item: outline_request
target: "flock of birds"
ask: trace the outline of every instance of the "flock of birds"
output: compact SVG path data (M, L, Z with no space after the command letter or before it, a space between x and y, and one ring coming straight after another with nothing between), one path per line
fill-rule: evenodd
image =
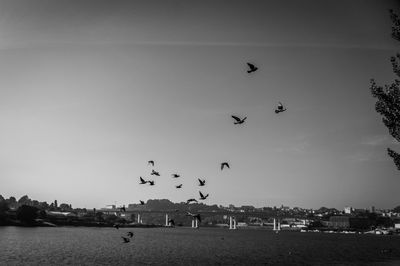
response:
M238 125L245 123L247 117L241 118L237 116L233 115L231 116L234 120L233 124ZM146 180L140 176L139 179L139 184L142 185L148 184L152 186L156 185L154 180ZM287 110L281 102L277 102L279 103L275 109L275 113L278 114ZM247 63L248 68L247 73L251 74L259 69L252 63ZM194 219L197 219L201 224L201 218L200 214L190 213L192 212L187 212L186 216L190 216ZM122 235L123 243L128 243L133 236L133 232L127 232L129 238ZM220 167L221 171L228 168L229 170L230 166L228 162L221 162ZM206 200L209 196L209 194L204 194L199 190L199 196L200 196L199 200ZM206 183L206 180L198 178L198 186L204 187ZM156 176L160 176L159 172L153 169L149 175ZM195 198L191 198L186 201L188 205L193 202L199 202ZM149 160L147 164L153 167L155 166L154 160ZM178 178L181 176L176 173L172 174L172 178ZM180 184L175 186L176 189L181 189L184 184ZM173 227L175 224L173 219L169 219L169 222ZM125 207L121 207L120 210L125 212L126 211ZM140 204L143 205L146 203L140 199ZM113 226L117 229L120 228L117 226Z

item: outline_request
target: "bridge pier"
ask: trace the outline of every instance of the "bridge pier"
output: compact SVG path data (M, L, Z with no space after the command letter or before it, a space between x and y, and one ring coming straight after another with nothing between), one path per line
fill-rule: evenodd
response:
M167 213L165 217L165 226L170 226L169 222L169 218Z
M198 219L196 218L192 218L192 228L199 228L198 223Z
M140 224L142 223L142 221L140 213L138 213L137 219L137 223Z
M281 225L279 220L278 223L274 217L273 227L273 231L276 231L277 232L281 230Z
M235 230L237 229L237 225L236 218L234 216L230 216L229 230L230 229Z

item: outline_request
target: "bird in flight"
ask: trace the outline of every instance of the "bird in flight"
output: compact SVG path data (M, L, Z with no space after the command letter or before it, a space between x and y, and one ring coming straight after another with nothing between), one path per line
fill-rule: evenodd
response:
M120 211L126 212L126 209L124 205L123 207L118 208L120 209Z
M200 200L204 200L210 195L208 194L204 196L200 190L199 192L200 196Z
M198 219L199 222L201 222L201 219L200 214L193 214L189 212L188 211L186 216L190 216L194 218Z
M134 233L130 231L126 234L131 238L132 238L134 234L132 234Z
M250 63L247 63L247 64L249 68L249 70L247 70L247 73L251 73L257 71L258 69L259 68L254 65Z
M221 170L225 169L223 168L225 167L230 168L229 164L227 162L223 162L222 164L221 162Z
M154 168L154 161L152 160L150 160L149 159L148 164L151 164Z
M235 124L243 124L247 118L248 117L245 117L242 119L236 116L232 115L231 117L234 119L235 119L234 125Z
M160 176L159 172L158 172L154 170L152 170L151 175L153 175Z
M140 179L140 183L138 184L145 184L149 181L145 181L141 176Z
M143 205L146 203L144 201L140 200L140 204Z
M176 187L177 189L182 188L182 184L178 185Z
M178 174L172 174L173 179L174 178L177 178L181 176Z
M278 115L278 113L286 111L286 107L285 109L283 105L281 102L279 102L277 108L275 109L275 113L277 113Z
M206 181L204 180L202 180L198 178L199 184L199 186L204 186Z
M121 238L122 238L124 242L122 243L129 243L130 241L130 239L126 237L121 236Z
M153 186L155 183L153 179L152 181L150 180L147 182L151 185L149 186Z
M188 199L186 203L187 204L189 204L191 202L197 202L195 203L199 202L197 200L192 198L193 199Z

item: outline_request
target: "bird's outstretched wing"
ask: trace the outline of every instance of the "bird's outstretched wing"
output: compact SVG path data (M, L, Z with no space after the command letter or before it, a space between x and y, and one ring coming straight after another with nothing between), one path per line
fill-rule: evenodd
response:
M200 192L202 191L199 191L200 197L203 198L204 198L204 195Z
M223 162L222 164L221 162L221 169L222 171L225 166L227 166L225 167L230 168L229 164L227 162Z
M238 122L242 121L241 120L239 117L232 115L231 117L234 119Z
M140 180L142 183L146 183L146 181L141 177L140 176Z
M254 69L255 67L253 64L249 63L246 64L248 65L250 69Z

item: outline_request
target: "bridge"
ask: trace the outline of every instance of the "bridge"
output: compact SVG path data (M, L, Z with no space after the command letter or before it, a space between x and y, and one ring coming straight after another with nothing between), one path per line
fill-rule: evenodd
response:
M139 224L143 223L142 217L147 214L165 214L165 226L170 227L172 226L169 218L175 214L180 213L187 213L187 211L175 209L161 210L150 210L142 209L144 210L136 209L127 209L124 211L118 208L113 209L100 209L100 211L106 214L112 214L121 217L132 216L136 216L135 221ZM205 215L220 215L229 217L229 229L237 229L237 216L246 215L250 215L254 217L261 218L269 218L272 216L265 212L256 211L246 212L233 212L228 210L222 211L196 211L196 214ZM273 226L274 230L280 230L280 223L279 218L274 218ZM199 226L198 219L192 216L192 228L198 228Z

